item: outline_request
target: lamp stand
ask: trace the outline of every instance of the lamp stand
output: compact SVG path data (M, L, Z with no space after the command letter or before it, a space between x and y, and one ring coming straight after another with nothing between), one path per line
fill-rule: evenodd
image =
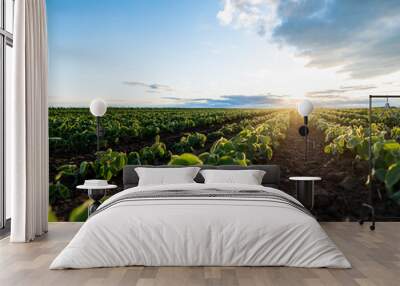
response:
M100 117L98 116L96 116L96 128L97 144L97 152L100 151Z
M305 163L308 159L308 135L309 131L308 126L308 117L306 116L304 116L304 125L301 126L298 131L301 136L304 137L305 147L304 157Z
M305 136L305 162L307 162L308 158L308 118L306 115L304 118L304 124L306 128L307 132L306 131L304 138Z

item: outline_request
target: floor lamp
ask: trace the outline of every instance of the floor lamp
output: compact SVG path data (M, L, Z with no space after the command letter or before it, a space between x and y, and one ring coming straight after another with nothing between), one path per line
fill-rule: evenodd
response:
M106 102L101 99L95 99L91 102L90 107L90 113L96 117L96 126L97 146L97 151L100 151L100 138L104 135L104 131L100 123L100 118L106 113L107 109L107 107Z
M369 129L368 143L369 163L369 186L368 184L369 190L368 201L363 203L362 207L369 210L369 214L368 218L365 218L362 212L359 222L362 225L365 221L370 219L371 221L370 229L375 231L375 221L376 219L375 214L375 210L372 197L374 177L373 174L374 165L372 147L373 149L372 134L372 128L373 118L372 114L373 110L372 104L374 99L385 99L386 101L384 108L389 110L391 107L389 103L389 98L400 98L400 95L369 95L369 109L368 113ZM390 219L398 221L398 217Z

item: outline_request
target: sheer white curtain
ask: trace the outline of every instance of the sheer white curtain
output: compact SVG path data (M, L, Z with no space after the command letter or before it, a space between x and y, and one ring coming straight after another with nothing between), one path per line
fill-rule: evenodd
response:
M11 108L7 114L7 136L11 136L6 150L8 154L6 160L10 175L8 179L11 190L11 242L28 242L47 231L48 225L48 119L47 92L47 84L48 64L46 14L45 0L16 0L15 7L14 57L15 61L13 76L13 91L10 104Z

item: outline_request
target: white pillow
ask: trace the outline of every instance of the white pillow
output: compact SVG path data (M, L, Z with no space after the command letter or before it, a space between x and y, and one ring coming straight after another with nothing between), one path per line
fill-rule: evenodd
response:
M209 169L200 171L205 180L205 184L216 183L223 183L240 184L257 185L261 185L264 176L266 172L261 170L220 170Z
M171 168L154 168L138 167L134 169L138 175L139 179L138 186L158 185L175 184L195 183L194 179L201 168L197 167L193 167Z

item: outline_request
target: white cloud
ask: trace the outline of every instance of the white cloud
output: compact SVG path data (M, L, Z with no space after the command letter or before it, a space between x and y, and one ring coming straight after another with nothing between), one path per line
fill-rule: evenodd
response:
M222 25L228 25L232 23L233 17L235 13L235 9L233 5L231 0L225 0L224 7L224 9L223 10L218 12L217 17Z
M277 16L277 0L224 0L223 9L217 13L217 17L222 25L232 25L236 28L254 28L258 34L262 36L270 34L275 26L279 23Z
M142 87L145 88L148 93L156 93L162 91L166 92L170 92L174 90L173 88L167 85L160 84L154 83L150 84L137 81L124 81L123 84L125 85Z

